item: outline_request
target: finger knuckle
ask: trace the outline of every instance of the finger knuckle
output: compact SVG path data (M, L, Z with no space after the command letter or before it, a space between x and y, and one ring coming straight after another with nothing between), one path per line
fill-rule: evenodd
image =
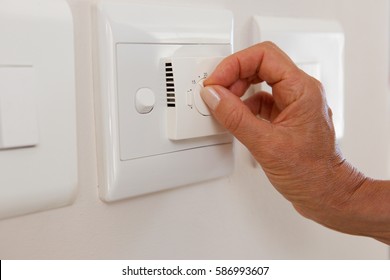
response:
M328 116L331 118L333 118L333 113L332 109L328 106L327 108Z
M310 77L311 79L311 88L310 88L312 93L317 95L318 99L319 99L323 102L320 102L325 105L327 104L326 97L326 95L324 87L322 83L316 79L312 77Z
M274 42L270 41L265 41L261 43L265 48L272 49L276 48L277 46Z

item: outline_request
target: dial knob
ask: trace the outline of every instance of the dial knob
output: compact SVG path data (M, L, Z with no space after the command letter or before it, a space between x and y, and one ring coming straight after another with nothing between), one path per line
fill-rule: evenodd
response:
M195 85L194 92L194 100L195 106L199 113L204 116L210 116L211 114L208 107L203 100L200 94L202 88L204 87L203 82L206 79L202 79Z

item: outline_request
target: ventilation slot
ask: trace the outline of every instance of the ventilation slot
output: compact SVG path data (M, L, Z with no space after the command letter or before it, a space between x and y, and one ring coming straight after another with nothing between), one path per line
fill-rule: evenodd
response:
M173 75L173 71L172 64L171 62L167 62L168 63L165 63L166 83L166 88L167 102L167 106L170 107L175 107L175 91Z

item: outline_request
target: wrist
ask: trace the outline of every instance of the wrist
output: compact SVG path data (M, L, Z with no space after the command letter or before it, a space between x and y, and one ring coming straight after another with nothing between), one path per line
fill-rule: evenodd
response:
M345 160L341 161L330 169L324 181L326 182L323 186L317 197L316 206L308 207L303 207L299 205L294 205L297 210L304 216L313 220L329 228L349 234L367 236L375 238L390 245L390 182L374 180L365 176Z
M355 234L372 237L390 245L390 182L388 181L376 180L367 178L360 187L353 195L347 205L346 210L350 217L350 224L354 224L353 232L351 233Z

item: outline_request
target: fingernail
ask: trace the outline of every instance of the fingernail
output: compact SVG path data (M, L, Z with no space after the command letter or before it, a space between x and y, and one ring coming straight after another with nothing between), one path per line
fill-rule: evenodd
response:
M218 105L221 99L219 95L215 90L215 89L209 86L202 88L200 94L203 100L212 111L214 111Z

